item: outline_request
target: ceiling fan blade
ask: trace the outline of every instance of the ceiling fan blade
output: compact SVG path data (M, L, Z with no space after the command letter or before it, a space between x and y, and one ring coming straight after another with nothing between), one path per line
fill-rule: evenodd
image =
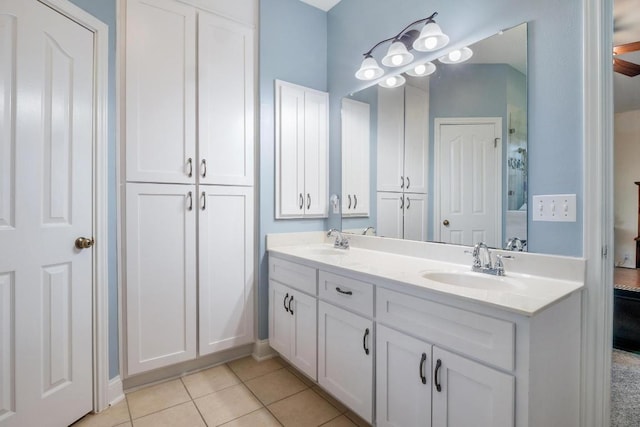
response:
M614 71L628 76L632 77L636 76L640 74L640 65L629 62L618 58L614 58L613 63L613 67Z
M614 46L613 51L615 55L623 54L640 50L640 40L635 42L620 45Z

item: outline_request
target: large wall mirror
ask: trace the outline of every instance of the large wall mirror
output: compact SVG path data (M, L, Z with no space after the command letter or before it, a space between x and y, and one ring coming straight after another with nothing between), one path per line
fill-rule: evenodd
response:
M470 47L474 55L465 63L445 64L435 59L436 71L427 77L413 77L403 73L406 83L393 89L376 85L343 98L342 106L342 229L349 232L374 234L378 236L469 245L482 241L493 247L519 246L521 241L526 251L527 225L527 27L525 23L478 42Z

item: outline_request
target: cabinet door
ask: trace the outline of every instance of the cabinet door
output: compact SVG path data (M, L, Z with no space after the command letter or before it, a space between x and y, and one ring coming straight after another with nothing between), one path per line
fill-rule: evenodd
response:
M433 351L434 377L433 404L433 427L465 427L473 425L479 427L501 427L514 426L515 412L515 386L513 377L434 346ZM441 388L438 392L437 388L438 384Z
M209 184L236 185L253 186L254 130L254 101L253 30L237 23L208 13L198 12L198 138L200 183Z
M343 99L342 106L342 210L343 216L369 216L370 172L370 158L369 154L370 138L370 108L369 104L348 99Z
M429 105L428 92L422 89L407 85L405 88L405 123L404 154L405 192L420 193L427 193L428 166L429 116Z
M289 359L292 364L311 378L317 380L317 315L316 298L297 292L292 292L288 305L290 313L292 317L292 331L290 353Z
M368 422L372 422L373 384L373 321L321 301L319 305L318 344L319 348L318 365L318 383L347 406Z
M304 184L304 88L276 80L276 184L276 218L294 218L303 216L305 203Z
M195 9L175 1L167 0L148 1L140 0L127 0L126 5L126 39L125 78L126 180L133 181L175 183L194 183L197 170L195 141L196 109L196 45L195 34L196 14Z
M272 348L283 356L288 359L290 354L291 340L291 318L288 306L289 299L292 294L291 289L275 281L271 280L269 282L269 344Z
M249 187L225 187L200 185L198 201L199 223L199 354L203 355L253 342L254 337L253 328L254 275L253 271L254 250L253 189Z
M377 192L377 221L376 225L377 235L382 237L397 238L403 238L403 214L404 200L403 193Z
M305 216L322 217L328 216L328 94L307 89L305 93L304 108L304 192Z
M404 186L404 87L378 90L378 124L377 147L377 191L402 191Z
M196 198L193 186L165 184L126 184L126 250L127 256L125 297L126 303L127 374L130 375L196 358Z
M432 385L431 370L431 345L379 324L376 330L376 421L378 427L431 426L431 389Z
M422 241L426 241L427 235L427 198L425 194L418 194L404 193L404 239Z

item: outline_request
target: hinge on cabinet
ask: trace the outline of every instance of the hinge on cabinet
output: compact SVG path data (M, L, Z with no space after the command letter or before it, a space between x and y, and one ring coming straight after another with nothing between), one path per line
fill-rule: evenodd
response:
M602 247L602 258L606 259L608 255L608 245L607 247L606 245Z

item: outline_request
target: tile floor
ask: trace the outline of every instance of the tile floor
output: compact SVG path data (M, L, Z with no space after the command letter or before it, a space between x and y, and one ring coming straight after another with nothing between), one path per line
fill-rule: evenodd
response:
M128 393L123 401L98 414L90 414L73 424L73 427L200 427L209 426L244 427L271 426L300 427L315 426L336 427L369 426L366 423L281 359L275 358L259 362L249 356L235 361Z

